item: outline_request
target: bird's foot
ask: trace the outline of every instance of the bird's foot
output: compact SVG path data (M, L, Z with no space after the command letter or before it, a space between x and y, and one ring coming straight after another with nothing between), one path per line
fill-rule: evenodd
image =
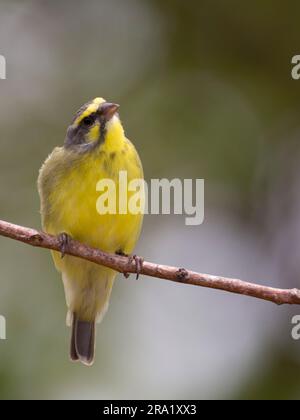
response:
M124 257L129 257L129 255L125 253L124 253L122 249L118 249L115 253L116 255ZM123 274L126 279L130 277L130 273L124 272L123 273Z
M138 280L140 275L142 271L144 260L143 258L136 255L134 255L129 257L130 262L131 264L134 260L136 267L136 280Z
M129 258L129 263L132 263L134 260L136 267L136 280L138 280L142 270L144 260L143 258L136 255L129 256L129 255L125 253L121 250L115 251L116 255L127 257ZM125 278L129 278L130 275L131 274L127 272L123 272L123 274Z
M63 232L58 235L58 237L59 243L61 255L61 258L65 258L64 257L68 249L69 243L71 238L67 233Z

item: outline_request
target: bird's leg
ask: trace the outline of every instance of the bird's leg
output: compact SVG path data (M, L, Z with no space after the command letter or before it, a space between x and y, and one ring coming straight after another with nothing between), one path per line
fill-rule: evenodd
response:
M58 237L61 255L61 258L64 258L65 255L67 250L68 250L69 243L71 238L67 233L63 232L59 234Z

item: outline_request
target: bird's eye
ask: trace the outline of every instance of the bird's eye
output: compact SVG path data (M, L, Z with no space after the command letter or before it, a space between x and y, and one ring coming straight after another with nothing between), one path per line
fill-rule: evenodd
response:
M93 125L94 121L95 120L91 117L85 117L83 120L83 124L88 127L92 125Z

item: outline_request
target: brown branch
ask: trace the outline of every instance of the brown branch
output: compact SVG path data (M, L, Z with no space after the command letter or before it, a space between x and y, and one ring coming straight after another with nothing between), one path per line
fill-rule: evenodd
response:
M300 290L296 289L281 289L250 283L235 279L198 273L181 268L156 264L148 262L143 262L140 274L151 276L176 282L210 288L253 297L273 302L277 304L300 304ZM69 240L66 254L81 258L102 265L109 267L121 273L137 273L136 263L132 258L107 253L97 249L93 248L74 240ZM0 235L29 244L30 245L60 251L61 242L58 237L53 236L37 230L16 225L0 220Z

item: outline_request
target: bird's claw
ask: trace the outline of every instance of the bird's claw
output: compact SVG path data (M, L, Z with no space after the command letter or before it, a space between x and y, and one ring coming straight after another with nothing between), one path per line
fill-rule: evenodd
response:
M58 235L58 237L59 243L61 255L61 258L64 258L68 249L69 244L70 240L70 236L67 233L63 232Z

